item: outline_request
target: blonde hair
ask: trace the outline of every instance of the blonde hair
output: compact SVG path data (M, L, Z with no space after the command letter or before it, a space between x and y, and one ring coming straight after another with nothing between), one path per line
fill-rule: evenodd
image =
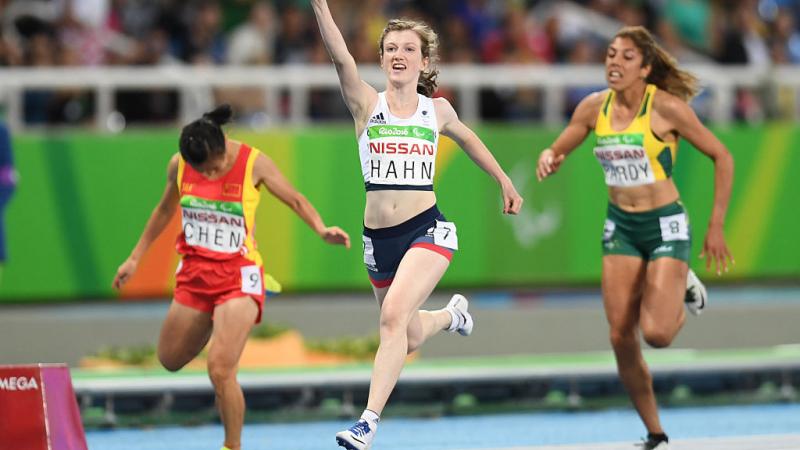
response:
M383 46L385 38L389 32L410 30L415 32L419 37L421 41L421 51L423 58L428 58L429 61L428 68L421 73L418 81L417 92L426 96L431 97L438 87L438 82L437 80L439 73L437 66L439 59L439 42L438 35L425 22L408 19L393 19L388 22L381 35L379 42L379 54L382 59L384 52Z
M645 81L686 101L694 97L699 91L697 78L690 73L679 68L676 60L657 43L650 32L646 28L639 26L630 26L623 28L615 34L615 38L625 38L630 39L643 55L642 67L650 65L651 70Z

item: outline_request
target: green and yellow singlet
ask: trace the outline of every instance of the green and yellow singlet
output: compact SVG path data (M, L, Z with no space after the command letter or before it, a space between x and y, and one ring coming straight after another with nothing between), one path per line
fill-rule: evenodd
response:
M664 142L654 134L651 128L651 116L654 98L658 88L654 85L648 84L638 113L626 129L617 132L610 125L615 94L614 90L609 90L604 101L595 126L596 141L593 153L604 169L606 185L616 187L632 187L650 184L670 178L675 160L677 149L677 142Z

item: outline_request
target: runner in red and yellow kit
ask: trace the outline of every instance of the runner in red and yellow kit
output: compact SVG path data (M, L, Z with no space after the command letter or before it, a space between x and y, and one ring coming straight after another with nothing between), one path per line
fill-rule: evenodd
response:
M183 257L176 275L175 297L162 327L158 348L158 359L167 370L176 371L191 361L213 337L208 354L208 372L216 393L220 414L225 430L225 449L240 450L244 410L244 398L236 377L238 362L252 326L260 320L264 301L264 290L262 260L254 241L255 213L260 198L258 188L263 185L275 196L290 207L327 243L350 246L349 235L337 227L326 227L315 208L289 184L272 161L264 154L246 145L226 138L220 127L231 119L232 109L225 104L183 128L180 140L180 153L173 156L168 165L168 182L162 198L147 223L141 237L129 257L119 268L113 283L119 289L135 271L140 258L165 227L179 205L181 210L182 231L177 240L177 250Z

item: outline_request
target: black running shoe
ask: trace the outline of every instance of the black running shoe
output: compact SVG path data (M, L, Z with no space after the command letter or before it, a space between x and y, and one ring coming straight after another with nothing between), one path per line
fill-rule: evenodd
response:
M643 450L669 450L668 438L665 434L655 435L649 432L647 440L640 444Z

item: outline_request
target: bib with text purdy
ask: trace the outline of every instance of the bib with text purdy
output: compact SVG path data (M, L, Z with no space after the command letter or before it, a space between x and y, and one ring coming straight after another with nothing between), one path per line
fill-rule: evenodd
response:
M664 142L653 133L650 124L653 100L657 90L656 85L647 85L639 112L626 129L619 131L614 130L611 125L611 116L615 91L609 90L597 119L595 129L596 140L594 150L594 155L604 170L606 185L614 187L632 187L650 184L670 178L676 156L677 142Z

